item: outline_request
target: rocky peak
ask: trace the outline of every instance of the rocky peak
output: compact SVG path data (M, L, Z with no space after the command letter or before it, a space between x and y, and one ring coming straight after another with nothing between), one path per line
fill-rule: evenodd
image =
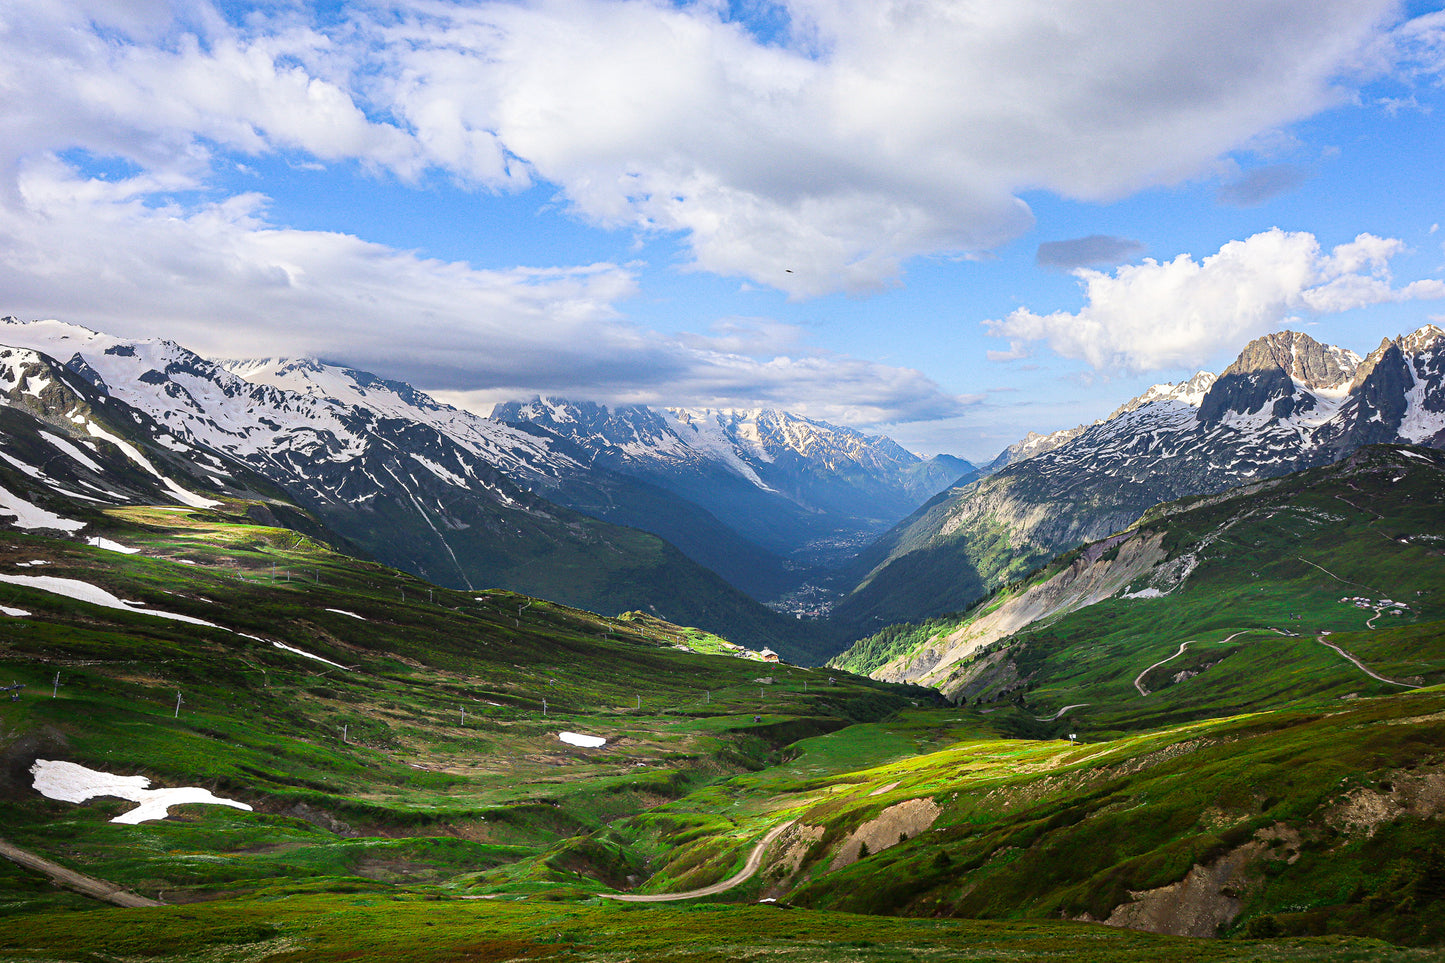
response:
M1352 352L1322 344L1302 332L1285 330L1268 334L1249 343L1237 359L1221 376L1253 374L1277 369L1307 387L1328 389L1340 387L1350 380L1361 359Z
M1236 360L1219 376L1200 404L1199 422L1207 426L1216 425L1232 413L1239 415L1259 415L1269 408L1264 417L1284 418L1317 408L1317 400L1311 391L1334 391L1349 385L1360 367L1360 358L1352 351L1322 344L1305 334L1288 330L1269 334L1250 342Z
M1441 347L1440 341L1445 338L1445 330L1434 324L1427 324L1408 335L1403 335L1396 339L1396 343L1405 354L1413 355Z
M1198 407L1217 378L1212 372L1200 371L1188 379L1174 384L1165 383L1153 385L1144 392L1119 407L1103 420L1108 421L1122 414L1133 411L1147 404L1166 401L1174 401Z

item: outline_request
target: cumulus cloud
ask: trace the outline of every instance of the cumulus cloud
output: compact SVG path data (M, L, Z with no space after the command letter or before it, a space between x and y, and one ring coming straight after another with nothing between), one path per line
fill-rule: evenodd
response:
M1133 239L1102 235L1091 235L1084 237L1061 241L1040 243L1036 255L1036 263L1045 267L1068 270L1117 264L1143 252L1145 245Z
M256 20L267 28L248 34L228 26L208 4L195 5L188 20L175 19L169 3L69 3L52 0L12 0L0 22L0 85L8 107L0 115L0 163L9 169L29 155L79 148L100 156L122 158L149 171L200 178L208 172L218 150L252 154L296 150L322 161L356 159L412 177L428 162L412 135L393 124L371 120L349 87L353 60L333 39L302 24Z
M1086 305L1076 313L1059 311L1044 316L1022 307L1003 319L984 322L990 334L1010 339L1010 343L1044 341L1060 356L1082 359L1101 371L1138 373L1158 369L1200 366L1220 349L1235 346L1279 326L1290 315L1301 312L1327 314L1393 301L1445 298L1445 281L1423 278L1395 288L1388 262L1405 248L1402 241L1363 234L1325 254L1313 234L1275 229L1224 245L1219 252L1198 262L1185 253L1163 264L1152 259L1108 273L1083 269L1074 272L1084 288Z
M80 148L200 178L216 152L298 151L325 162L354 159L409 179L435 169L482 188L505 190L544 182L555 186L577 216L606 228L673 234L685 240L695 269L751 279L803 297L839 290L864 291L893 282L910 256L988 251L1021 235L1033 221L1018 192L1039 189L1096 202L1194 177L1221 154L1348 98L1351 81L1434 49L1428 23L1390 35L1395 0L1318 0L1303 17L1295 0L1086 0L1082 2L957 3L950 0L783 0L762 39L722 3L643 0L526 0L516 3L380 2L344 7L335 21L305 22L303 10L261 5L234 25L203 4L176 20L164 5L16 0L0 27L1 151Z
M1218 202L1226 205L1242 207L1257 206L1300 185L1308 177L1307 172L1298 166L1287 164L1279 164L1254 169L1234 181L1221 185L1215 194Z
M485 270L393 249L345 234L280 228L267 223L264 198L252 194L190 208L150 203L153 177L108 181L85 178L54 158L29 163L19 180L19 203L0 203L0 290L5 292L4 312L31 317L60 317L127 337L167 336L209 356L306 355L340 361L479 403L549 392L655 404L775 405L852 425L957 414L966 404L917 371L810 349L801 329L765 319L729 319L706 335L665 335L630 324L618 307L637 292L633 268L607 263L570 267Z
M372 31L387 76L408 78L379 93L447 163L496 180L496 163L467 168L469 137L560 186L578 215L603 225L681 233L699 269L750 278L802 296L888 284L908 257L927 252L979 252L1015 238L1032 223L1016 192L1037 187L1084 200L1110 200L1151 185L1177 183L1258 134L1341 101L1340 77L1362 64L1393 3L1341 0L1314 5L1306 18L1292 2L1196 3L1185 14L1176 2L959 4L928 0L883 5L852 0L791 0L787 43L761 44L719 5L541 0L524 5L431 6Z

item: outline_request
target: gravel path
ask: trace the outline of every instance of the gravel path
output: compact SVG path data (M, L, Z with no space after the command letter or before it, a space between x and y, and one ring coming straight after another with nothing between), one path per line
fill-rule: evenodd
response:
M1142 697L1150 694L1149 690L1145 689L1142 683L1143 678L1152 670L1182 655L1189 645L1197 640L1191 640L1182 643L1177 651L1172 655L1148 667L1137 676L1133 683ZM1237 637L1251 630L1242 630L1227 637L1218 644L1227 644Z
M81 874L15 846L0 839L0 855L27 869L47 876L58 884L87 896L125 907L153 907L165 904L134 894L108 882Z
M1037 721L1041 721L1048 722L1057 720L1070 710L1089 706L1091 704L1076 704L1065 706L1049 717L1035 717Z
M774 827L756 844L742 870L733 876L718 883L698 889L679 893L647 894L602 894L605 898L630 902L658 902L682 900L714 895L735 887L752 877L760 867L767 847L786 829L795 822L790 820Z
M1421 688L1421 686L1381 676L1366 666L1352 654L1327 640L1324 635L1318 635L1316 640L1331 649L1354 665L1367 675L1379 681L1398 686L1410 688Z

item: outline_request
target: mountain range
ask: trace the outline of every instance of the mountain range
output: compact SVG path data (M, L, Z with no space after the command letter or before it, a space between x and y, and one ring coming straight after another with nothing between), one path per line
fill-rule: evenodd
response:
M789 561L793 570L813 570L840 562L938 492L975 468L968 461L944 454L924 460L888 439L770 409L699 409L628 406L612 408L594 403L540 398L527 403L514 402L495 406L490 416L503 422L541 427L580 446L591 465L645 481L703 507L754 544Z
M54 321L22 323L10 317L0 327L0 342L20 345L88 390L97 403L125 410L135 436L128 444L171 449L189 464L216 463L264 479L318 525L383 563L456 588L504 587L600 611L638 609L726 634L745 644L771 646L802 662L827 656L815 624L775 613L758 603L796 587L816 569L821 548L803 561L783 557L805 539L852 548L971 465L960 461L919 459L887 440L770 411L745 416L713 412L715 433L642 409L628 409L626 418L682 427L609 447L627 456L619 461L576 432L558 434L517 414L515 425L443 405L409 385L317 360L208 360L170 341L129 341ZM219 469L204 484L227 491ZM702 498L711 489L727 497Z
M1168 500L987 590L961 613L886 627L816 669L780 663L704 631L633 610L611 618L476 582L511 573L565 590L594 585L609 612L632 591L653 591L658 612L682 594L703 618L729 587L655 536L583 516L548 497L567 488L685 504L676 491L598 464L578 438L453 410L404 385L317 361L208 361L167 342L131 342L45 323L16 327L47 348L0 346L0 667L12 698L0 701L0 854L0 910L11 955L316 956L543 958L738 954L739 943L831 961L843 933L867 956L957 956L958 947L1063 959L1416 959L1445 938L1445 856L1439 845L1445 726L1445 453L1439 449L1439 331L1423 329L1361 359L1287 333L1254 343L1227 372L1154 388L1069 437L1037 436L935 500L933 508L1044 466L1089 482L1088 456L1114 475L1079 504L1127 514L1135 486L1224 486ZM823 499L773 465L792 456L763 447L763 414L712 413L697 434L788 503ZM449 589L378 563L385 553L472 581ZM705 911L615 907L612 899L689 900L719 894ZM781 627L819 628L748 603L764 614L755 638L780 642ZM96 895L130 909L80 913ZM921 591L949 573L918 568ZM633 454L655 465L661 443ZM1159 940L1159 934L1246 940Z
M1189 495L1209 493L1335 461L1367 443L1407 443L1445 448L1445 331L1428 324L1413 333L1384 341L1365 358L1290 330L1257 338L1217 378L1204 371L1181 383L1153 387L1095 424L1032 439L994 472L939 494L861 553L849 568L853 588L832 610L842 633L863 637L886 625L964 609L994 588L1026 574L1060 551L1121 531L1152 506Z
M208 360L170 341L130 341L58 322L9 319L0 324L0 342L28 352L23 365L40 365L123 423L154 465L170 459L183 482L202 492L271 491L278 510L394 567L458 588L503 587L601 611L641 610L776 650L797 661L820 661L881 628L962 609L1069 548L1122 530L1154 505L1332 462L1365 444L1389 442L1445 446L1445 333L1433 325L1383 343L1365 358L1287 330L1256 339L1217 377L1205 371L1174 385L1156 385L1092 425L1027 437L982 468L948 456L920 459L890 440L772 410L617 407L549 398L503 404L488 418L445 405L409 385L338 365L295 359ZM38 416L64 427L64 417L46 409Z

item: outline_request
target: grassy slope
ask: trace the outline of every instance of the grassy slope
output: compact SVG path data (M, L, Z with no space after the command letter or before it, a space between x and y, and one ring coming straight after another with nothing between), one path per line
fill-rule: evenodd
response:
M783 741L892 711L923 695L846 676L833 685L807 670L682 651L726 648L717 638L637 614L614 620L505 592L459 593L431 587L381 566L336 555L310 538L215 513L127 509L111 511L109 536L145 553L124 555L34 535L10 534L0 541L0 570L81 579L159 610L215 621L230 631L102 608L26 587L0 584L0 603L32 614L7 620L0 638L0 675L27 685L20 702L0 701L0 821L11 841L144 892L176 901L357 877L353 885L412 883L486 888L463 874L536 856L555 842L736 771L756 767ZM158 785L199 784L256 806L256 813L191 806L178 819L128 828L106 822L131 804L101 800L81 806L43 800L29 788L28 766L34 757L64 758L111 772L148 774ZM556 732L568 728L608 737L606 751L579 750L558 742ZM277 649L273 640L350 667L347 672ZM58 670L62 683L54 699L49 685ZM174 719L176 692L185 701Z
M1129 704L1137 672L1175 653L1181 642L1194 640L1193 648L1145 681L1165 708L1150 724L1285 703L1284 692L1398 691L1369 680L1313 639L1318 632L1355 633L1333 640L1352 651L1375 636L1386 643L1376 647L1389 662L1395 636L1377 632L1445 620L1445 535L1445 475L1438 452L1425 461L1397 449L1367 449L1348 462L1291 476L1264 489L1221 499L1190 499L1152 511L1136 526L1142 535L1163 531L1171 561L1199 560L1187 578L1161 598L1117 598L1036 623L992 647L1006 648L1018 672L997 675L993 682L974 680L984 654L961 665L943 689L977 699L1027 685L1029 703L1049 709L1086 702L1095 706ZM891 628L865 640L833 661L852 671L866 671L990 612L1052 577L1077 555L1073 552L999 592L963 615ZM1374 612L1339 599L1357 596L1404 601L1411 607L1402 615L1385 615L1366 628ZM1405 675L1445 680L1445 665L1427 655ZM1173 690L1172 675L1182 670L1198 671L1211 668ZM1241 630L1247 633L1225 647L1221 641ZM1142 582L1129 587L1135 592L1152 587Z
M840 913L799 914L766 907L626 907L603 905L433 903L379 899L374 896L333 897L297 896L283 903L247 901L141 911L97 911L86 915L32 916L25 927L0 936L0 959L105 960L120 952L160 961L223 959L370 963L527 960L713 963L764 956L782 963L898 963L921 960L1038 961L1117 963L1209 963L1221 960L1276 961L1280 963L1394 963L1439 959L1432 951L1402 949L1368 940L1300 939L1265 942L1205 942L1068 923L1004 923L877 918Z
M75 913L76 901L10 869L0 875L1 910L17 922L0 939L0 958L84 958L93 951L189 960L207 955L254 959L727 959L763 952L786 959L1427 959L1435 956L1323 933L1438 945L1445 912L1445 869L1431 787L1445 783L1445 695L1376 684L1312 639L1260 633L1236 640L1235 655L1195 677L1140 698L1131 685L1136 672L1175 649L1176 625L1131 599L1095 606L1096 632L1018 647L1035 685L1022 704L893 710L925 698L847 676L692 655L663 645L721 649L719 640L640 616L612 620L503 593L449 593L335 554L292 533L151 510L117 512L115 538L196 566L13 535L0 559L53 563L14 571L81 576L163 609L210 618L360 668L342 673L242 637L0 586L0 602L36 613L6 626L0 669L31 685L21 703L0 703L7 768L0 768L0 822L13 840L69 865L170 899L231 898L159 910ZM1200 943L1058 922L1058 915L1105 917L1133 892L1178 881L1190 868L1253 842L1266 852L1249 864L1230 941ZM130 804L45 802L4 773L36 753L213 789L258 804L257 813L187 806L169 821L127 828L105 821ZM598 905L588 897L615 887L667 892L727 877L767 827L794 817L819 834L735 891L694 907ZM1387 674L1445 675L1440 628L1422 582L1415 614L1337 641ZM849 834L892 805L925 798L941 808L931 829L834 871L832 859ZM1366 616L1300 584L1224 597L1260 617L1337 615L1344 629ZM605 753L568 749L554 739L561 727L609 736ZM1049 724L1035 718L1092 686L1102 701ZM719 906L772 893L810 913ZM1290 530L1279 521L1278 542L1255 545L1262 565L1281 565ZM1238 617L1201 596L1179 619ZM995 918L1002 923L841 915L830 912ZM1431 490L1397 486L1431 519ZM1122 613L1139 616L1131 638L1108 639ZM1367 518L1335 541L1380 539ZM1370 568L1406 583L1422 565ZM1089 744L1006 735L1046 737L1077 727ZM465 895L494 897L481 904L410 902ZM1237 591L1239 576L1220 570L1215 592ZM1082 658L1107 644L1121 647L1112 660ZM187 694L180 720L171 719L177 686ZM64 684L53 701L46 687L57 666ZM1203 562L1186 585L1213 577ZM1216 718L1245 704L1255 715ZM470 698L467 727L453 718Z
M1234 936L1363 934L1402 943L1439 943L1445 936L1445 851L1438 828L1441 799L1429 796L1445 785L1445 692L1430 691L1347 703L1326 711L1280 711L1202 722L1072 747L1067 741L1000 740L989 731L998 722L973 710L919 713L881 725L859 726L804 742L794 763L736 779L661 807L612 830L645 850L670 833L672 844L654 887L667 890L700 881L695 856L725 827L707 827L700 812L723 810L753 830L790 818L815 829L796 869L778 860L740 896L779 895L792 905L870 914L1007 919L1105 918L1134 893L1175 883L1191 869L1258 839L1263 850L1235 885L1245 910L1229 927ZM931 799L942 811L929 830L835 871L830 865L849 834L897 803Z

